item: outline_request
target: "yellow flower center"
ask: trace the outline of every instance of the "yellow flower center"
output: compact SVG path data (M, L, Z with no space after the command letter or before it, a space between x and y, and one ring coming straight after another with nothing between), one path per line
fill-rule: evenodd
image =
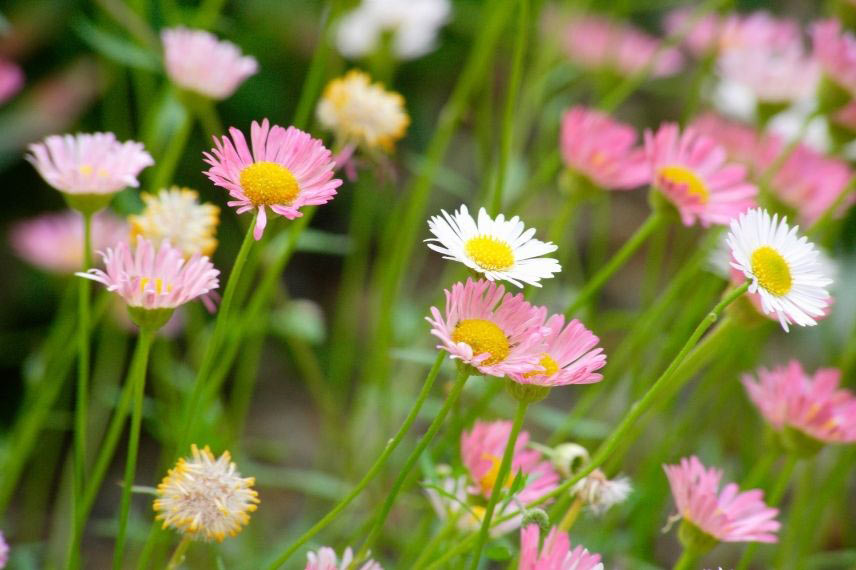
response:
M159 278L152 279L147 277L145 277L140 280L140 291L144 291L149 283L154 283L155 292L158 294L167 293L172 291L172 286L168 284L164 287L163 279Z
M524 374L525 379L535 376L540 376L551 377L560 369L557 363L548 353L544 353L538 363L545 369L543 372L535 371Z
M673 165L662 167L659 171L659 176L667 180L673 184L679 184L685 186L689 195L698 197L701 204L705 204L709 201L710 194L704 182L691 170L682 166Z
M781 254L769 246L761 246L753 252L751 258L751 268L761 287L777 296L786 295L792 288L792 278L789 266Z
M487 353L491 355L480 364L489 366L501 362L507 357L510 351L509 340L501 328L491 321L479 319L464 319L457 324L451 336L452 340L457 343L464 342L472 348L474 355Z
M484 453L481 459L486 459L491 461L491 466L487 472L480 478L479 483L483 491L488 494L492 492L493 488L496 483L498 477L501 464L500 458L488 453ZM512 483L512 479L509 472L502 485L503 488L510 488Z
M468 256L477 264L484 269L489 270L500 270L507 269L513 266L514 262L514 257L511 247L505 242L489 236L480 236L468 240L465 245L465 250Z
M278 163L264 161L254 163L242 170L240 174L240 185L247 197L254 206L265 205L283 204L287 205L292 203L299 194L299 186L297 180L289 170Z

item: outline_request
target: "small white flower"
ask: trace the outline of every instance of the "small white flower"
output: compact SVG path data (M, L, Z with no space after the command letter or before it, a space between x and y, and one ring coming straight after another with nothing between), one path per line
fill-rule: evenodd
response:
M786 218L779 219L777 215L771 216L766 210L754 209L740 215L738 219L731 221L731 228L727 240L733 257L732 266L741 271L751 281L749 292L760 296L762 308L765 314L775 313L784 330L788 332L788 325L792 322L804 327L818 324L814 317L820 317L829 303L829 294L826 288L833 282L824 272L819 252L806 238L797 236L798 227L789 228Z
M430 248L444 255L444 258L461 262L471 269L483 274L490 281L505 280L521 288L521 282L540 287L540 279L549 278L562 269L557 259L540 257L558 249L555 244L534 239L535 228L527 229L517 215L507 221L501 213L496 219L492 219L483 207L479 212L477 223L470 215L463 204L452 216L442 210L442 216L434 216L429 219L429 229L435 237L425 240Z

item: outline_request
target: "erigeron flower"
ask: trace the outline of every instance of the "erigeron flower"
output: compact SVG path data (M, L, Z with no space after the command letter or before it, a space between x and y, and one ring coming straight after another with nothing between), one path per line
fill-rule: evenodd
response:
M166 72L173 83L178 86L216 100L224 99L232 95L243 82L258 71L257 61L253 57L244 55L236 45L228 41L222 41L208 31L178 27L163 30L161 34Z
M562 156L567 167L573 171L587 178L596 185L605 189L622 190L632 189L649 181L649 171L644 151L636 146L637 136L635 128L614 120L608 115L593 109L577 106L565 112L562 118L560 138L560 145Z
M62 212L43 214L34 218L17 222L12 227L9 238L12 248L19 257L36 267L56 274L71 274L80 269L83 263L83 241L84 223L79 213L70 210ZM128 238L128 227L125 221L108 211L102 211L93 216L91 237L93 252L113 245Z
M811 28L814 56L819 63L825 75L838 86L849 92L851 96L856 96L856 36L849 32L843 30L841 24L836 20L830 19L815 23Z
M727 240L733 260L730 265L742 272L751 281L749 292L760 296L762 307L765 314L775 313L785 332L791 322L802 326L812 326L817 324L815 319L823 314L829 298L827 287L833 282L823 273L817 249L804 237L797 237L798 227L789 228L786 218L781 219L761 209L753 209L731 222L731 228Z
M470 215L466 206L462 205L452 216L442 209L442 216L432 216L428 222L429 229L435 237L425 240L429 248L442 254L444 258L462 263L491 281L505 280L521 288L521 282L539 287L541 279L550 278L562 269L557 259L541 257L556 250L555 244L534 239L535 228L527 229L517 215L507 221L502 213L493 220L484 208L480 209L477 222Z
M704 227L714 224L727 224L739 214L754 206L757 188L746 180L746 168L742 165L727 162L725 150L714 140L700 135L692 129L686 129L682 134L677 124L664 124L655 133L645 131L645 147L654 186L676 207L684 224L690 226L697 221Z
M331 547L322 547L317 552L311 552L307 553L307 564L304 570L352 570L353 554L349 546L344 552L340 562L335 552ZM356 570L383 570L381 565L373 560L369 560L359 566L353 568Z
M850 391L839 387L841 371L834 368L819 369L812 375L806 374L798 360L792 360L785 366L780 366L769 370L762 368L757 371L757 379L751 375L745 375L742 380L749 397L767 421L779 432L795 430L816 441L827 443L856 443L856 396Z
M381 48L384 37L390 37L392 54L397 58L405 60L420 57L435 49L436 39L440 28L448 21L451 11L450 0L363 0L356 8L347 13L339 20L336 31L336 44L339 50L347 58L357 58L367 56Z
M0 105L13 97L24 86L24 74L18 65L4 59L0 58Z
M163 189L156 194L141 193L144 209L140 214L128 216L133 240L139 235L151 241L156 247L166 240L186 257L196 254L211 256L217 245L216 233L219 220L219 207L209 203L200 203L198 193L188 188L173 187L169 189Z
M249 523L250 514L256 510L259 501L257 492L252 488L255 483L254 478L241 478L227 450L217 459L206 445L201 451L195 444L191 446L192 458L181 457L156 488L158 497L152 505L158 514L155 520L163 520L163 528L171 527L194 540L216 541L221 543L227 536L234 537Z
M542 324L544 320L545 310L534 307L524 299L523 294L506 293L504 287L490 281L469 279L464 283L456 283L446 293L445 317L436 307L431 307L431 317L426 318L431 325L431 333L441 341L437 348L449 352L453 358L474 367L482 374L498 377L516 373L522 374L538 370L544 347Z
M572 487L571 492L575 496L596 515L601 515L613 506L624 502L633 490L629 478L623 476L610 479L599 469L595 469L592 473L583 478Z
M754 490L740 493L737 485L733 483L727 485L719 492L722 471L715 468L706 469L696 456L681 459L680 465L663 465L678 511L676 515L712 541L711 547L716 541L731 542L777 542L776 533L781 526L775 519L779 510L767 506L763 500L763 490Z
M204 154L205 162L211 166L205 173L214 184L226 189L234 199L226 203L235 208L238 214L253 210L258 212L254 233L255 240L260 240L267 222L266 207L290 220L301 216L300 207L325 204L333 198L342 181L333 177L335 165L330 152L321 141L294 127L271 126L266 118L261 124L254 121L251 127L252 153L243 133L234 127L229 129L230 135L215 140L215 148Z
M338 141L342 144L355 144L370 149L380 148L385 151L391 151L396 141L403 137L410 121L404 106L404 98L397 92L387 91L381 83L373 83L367 74L358 70L351 70L342 77L333 80L325 87L317 108L318 119L323 127L335 133Z
M603 570L604 566L600 561L600 555L592 553L580 545L572 550L567 533L560 531L557 527L553 527L539 550L540 536L540 527L535 524L530 524L521 529L520 561L517 570Z

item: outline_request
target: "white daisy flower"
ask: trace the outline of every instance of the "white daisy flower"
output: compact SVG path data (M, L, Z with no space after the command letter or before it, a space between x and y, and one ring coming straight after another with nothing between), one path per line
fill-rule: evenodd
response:
M555 244L534 239L535 228L526 229L522 221L516 216L507 221L501 213L495 220L489 216L484 208L480 209L477 222L469 214L466 206L462 205L452 216L443 209L442 216L433 216L428 220L429 229L435 237L425 240L430 248L444 255L445 259L458 261L492 281L505 280L521 288L521 282L540 287L540 279L551 277L562 270L557 259L540 257L558 249Z
M764 314L775 313L785 332L791 322L803 326L813 326L817 324L815 317L820 317L829 303L828 287L833 281L825 274L819 251L806 238L797 236L798 227L789 228L786 218L779 219L777 215L772 216L766 211L758 208L747 211L731 222L731 228L727 240L733 259L731 265L742 272L751 282L748 292L759 295Z
M133 242L137 236L143 236L157 245L166 240L174 247L180 250L185 259L197 254L211 257L217 246L216 232L219 221L219 208L211 203L199 203L199 196L196 191L186 188L173 187L168 189L163 189L156 194L142 193L141 198L145 206L141 214L129 216Z

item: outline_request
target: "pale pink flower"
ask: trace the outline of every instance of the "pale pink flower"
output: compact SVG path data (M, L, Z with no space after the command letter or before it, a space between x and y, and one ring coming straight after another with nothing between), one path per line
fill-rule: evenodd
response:
M706 469L696 456L681 459L680 465L663 465L678 511L678 516L719 541L730 542L777 542L776 533L781 526L775 519L778 513L777 509L768 507L763 500L763 491L757 489L741 493L735 483L728 484L719 492L722 471L715 468Z
M645 147L653 183L676 207L684 224L690 226L697 221L705 227L715 224L726 224L738 215L755 205L757 188L746 180L746 168L740 164L728 163L725 150L712 139L699 134L690 127L682 133L676 124L663 124L655 133L645 131Z
M701 135L714 140L724 148L729 158L745 165L757 175L770 165L784 146L784 142L776 135L759 133L757 129L745 123L728 119L711 112L706 112L696 117L690 124L690 128Z
M50 135L43 142L30 145L27 157L45 181L61 192L74 195L109 195L128 187L139 187L138 175L145 168L155 163L141 143L132 141L119 142L113 133L96 133L71 135Z
M606 364L606 356L601 348L596 348L600 339L586 328L582 323L575 319L565 324L563 314L554 314L543 324L545 346L539 362L541 369L526 373L513 373L509 375L514 381L524 384L533 384L543 386L553 386L596 383L603 379L603 375L596 372Z
M70 274L80 269L83 263L83 238L84 226L82 216L73 210L64 212L44 214L34 218L17 222L12 227L9 238L12 248L19 257L40 269L59 274ZM92 246L94 251L108 247L128 238L129 229L125 221L111 213L104 211L94 215L92 222Z
M824 73L834 82L841 87L849 91L852 95L856 95L856 36L843 30L838 20L830 19L817 22L812 26L811 31L815 58L819 63Z
M266 207L290 220L304 215L299 210L303 206L325 204L333 198L342 181L333 177L335 165L330 152L321 141L294 127L271 126L266 118L261 124L254 121L251 127L252 153L243 133L234 127L229 129L231 137L215 138L215 148L204 154L205 162L211 166L205 173L214 184L225 188L234 199L226 204L237 208L238 214L257 209L258 216L254 232L255 239L260 239L267 222Z
M172 82L182 88L199 93L213 99L221 100L231 96L246 79L257 72L258 66L256 59L250 56L244 56L236 45L228 41L222 41L207 31L178 27L162 30L161 36L164 52L164 61L167 73Z
M792 48L797 42L802 43L802 34L800 24L794 20L783 18L779 18L765 11L757 11L748 14L732 13L723 18L718 41L718 48L720 52L732 50L738 51L753 47L761 48L770 47L780 50Z
M714 51L718 50L722 23L720 16L713 12L708 12L698 17L694 14L695 9L691 7L679 7L669 12L665 17L664 26L669 36L677 36L682 33L682 43L693 55L700 57Z
M164 241L157 250L148 239L139 237L134 252L126 242L121 242L101 253L106 270L91 269L84 273L77 273L78 276L102 283L110 291L119 294L129 306L148 310L161 309L173 309L198 297L204 297L216 290L219 285L219 272L206 256L194 255L185 261L181 251Z
M15 95L23 87L25 79L22 70L14 63L0 58L0 104L4 103Z
M340 562L335 552L331 547L322 547L317 552L309 552L307 555L307 563L304 570L351 570L351 565L353 561L353 554L350 547L347 547ZM373 560L368 560L356 570L382 570L381 565Z
M0 569L4 568L8 562L9 554L9 547L1 530L0 533Z
M787 366L780 366L769 370L762 368L757 371L758 381L751 375L745 375L742 381L750 398L767 421L777 430L793 428L816 440L828 443L856 443L856 396L848 390L839 387L841 372L834 368L818 369L813 376L807 374L797 360L791 360Z
M571 549L570 541L567 534L553 526L539 551L540 529L537 524L530 524L521 530L520 562L517 570L603 570L604 567L598 554L591 553L581 546Z
M446 290L445 318L436 307L431 307L431 317L425 318L432 326L431 333L442 342L436 348L448 351L452 357L476 368L483 374L500 377L539 370L539 362L545 346L542 327L546 312L544 308L536 308L526 301L522 293L515 295L505 292L504 286L485 280L474 281L469 277L466 283L455 283L450 290Z
M643 149L636 147L637 135L633 127L616 121L604 113L593 109L577 106L565 112L561 122L560 145L563 158L568 168L586 177L596 185L605 189L631 189L647 183L649 179L649 171Z

